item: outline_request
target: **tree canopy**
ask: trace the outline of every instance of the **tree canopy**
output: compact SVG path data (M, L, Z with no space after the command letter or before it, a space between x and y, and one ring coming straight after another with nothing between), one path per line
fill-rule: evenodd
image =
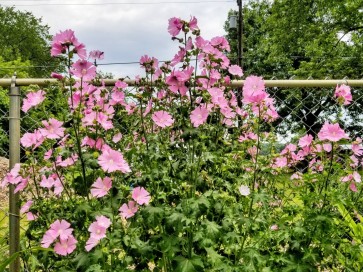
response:
M18 71L18 75L20 70L25 71L24 65L25 67L32 66L26 70L26 74L31 77L49 77L51 71L55 69L59 61L50 57L50 42L51 36L49 33L49 27L42 22L42 19L35 17L32 13L23 11L16 10L14 7L0 7L0 63L3 68L0 72L1 76L11 76L14 71ZM15 61L21 68L8 69L9 66L4 65ZM17 67L13 65L9 67Z
M303 78L311 77L316 78L341 78L345 77L356 78L361 78L363 74L362 54L363 50L363 0L350 0L346 1L334 0L329 1L319 0L277 0L273 1L265 0L252 0L243 6L243 59L244 69L247 74L260 74L269 77L288 78L292 76L297 76ZM228 30L228 20L225 25L227 37L232 42L232 51L237 53L237 30ZM231 10L229 15L236 12Z
M328 3L324 0L250 0L243 6L243 55L243 69L246 76L253 74L262 76L266 79L274 78L281 79L288 79L292 77L304 79L310 78L317 79L331 78L336 79L348 78L355 79L363 77L363 0L332 0ZM276 125L283 125L285 132L301 128L303 133L311 133L316 135L317 131L328 117L337 103L330 98L333 94L332 89L316 89L301 88L297 89L273 89L269 90L276 100L279 111L280 118ZM345 122L345 128L354 134L362 131L361 109L363 105L362 90L353 89L354 104L350 105L344 115L349 122ZM228 39L231 45L230 58L237 60L237 29L228 29L228 19L225 24ZM238 11L230 10L228 18Z

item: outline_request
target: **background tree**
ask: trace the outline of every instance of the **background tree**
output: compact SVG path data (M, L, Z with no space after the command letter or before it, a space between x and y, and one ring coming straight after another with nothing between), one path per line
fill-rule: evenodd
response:
M362 15L363 0L350 0L346 1L334 0L327 2L323 0L250 0L243 6L243 66L245 75L256 74L268 78L288 79L292 77L304 79L311 78L318 79L331 78L335 79L350 78L363 78L363 19ZM276 99L281 118L279 122L285 122L279 127L286 131L287 127L294 129L299 126L305 134L305 132L316 134L322 123L329 115L336 102L328 98L333 96L333 90L320 88L308 89L269 90ZM352 118L352 122L346 124L346 129L355 134L362 130L360 113L363 103L361 96L361 90L357 89L352 91L356 102L348 107L348 111L345 115L346 119ZM237 45L237 31L233 29L228 29L228 19L225 24L225 29L232 48L231 57L236 59ZM237 12L230 10L228 17Z
M44 24L40 18L36 18L32 13L17 10L13 7L0 7L0 78L9 78L16 72L18 77L22 78L37 77L42 77L49 78L52 71L62 71L61 60L50 57L50 45L51 37L48 26ZM8 156L8 119L6 118L9 106L8 89L0 87L0 156ZM30 123L25 120L22 125L25 130ZM24 94L27 90L22 88Z
M21 62L29 61L28 66L33 66L27 68L27 76L32 77L49 77L51 72L59 65L59 60L50 57L50 42L51 36L49 33L49 27L42 22L42 19L36 17L30 12L19 11L12 7L0 7L0 56L4 62L9 62L17 60ZM7 76L11 76L13 71L12 69L2 69L0 72L2 77Z

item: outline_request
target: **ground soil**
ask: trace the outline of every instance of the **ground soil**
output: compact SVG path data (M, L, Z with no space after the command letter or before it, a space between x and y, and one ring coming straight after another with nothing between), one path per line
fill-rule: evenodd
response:
M8 159L1 157L0 158L0 184L3 179L5 175L9 170L9 163ZM8 205L8 187L2 188L0 186L0 208L6 208Z

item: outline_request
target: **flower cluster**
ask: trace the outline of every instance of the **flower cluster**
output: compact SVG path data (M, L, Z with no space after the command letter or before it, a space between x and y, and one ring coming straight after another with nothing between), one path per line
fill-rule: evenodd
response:
M57 254L65 256L71 253L75 250L77 241L72 234L74 228L70 228L70 223L65 220L57 220L50 225L50 229L47 230L42 239L41 243L43 248L49 248L52 243L56 241L54 248L54 250Z
M88 229L90 233L90 237L86 243L85 250L89 251L93 248L99 243L101 239L106 237L106 230L111 226L111 222L110 219L104 216L96 216L96 221L91 224Z
M124 203L120 208L119 210L120 212L120 216L125 219L127 219L134 216L135 214L138 210L139 205L148 205L150 201L151 198L149 193L142 187L138 187L134 188L131 195L133 200L129 200L128 204Z
M74 260L81 260L85 250L89 261L98 266L102 258L106 270L146 269L156 265L166 271L186 270L201 271L207 269L230 270L222 265L238 260L232 266L240 265L240 260L248 260L247 248L273 241L277 245L264 247L286 253L296 238L283 231L289 228L301 228L303 233L311 232L299 210L308 207L323 207L319 210L330 215L329 201L335 195L327 191L345 188L351 196L360 191L363 146L360 137L351 142L352 137L336 122L325 122L318 133L302 132L294 135L294 142L281 145L281 150L273 145L279 142L272 126L279 117L274 100L266 89L263 77L252 75L245 78L242 92L230 88L231 79L241 79L243 74L242 68L230 62L226 55L230 47L225 37L216 37L208 40L201 37L196 18L192 17L187 21L174 17L169 20L168 31L174 41L179 41L179 50L170 62L163 63L156 58L145 55L140 58L140 65L146 73L145 78L135 77L135 86L129 86L124 80L117 80L114 86L109 87L103 82L96 82L96 61L105 57L103 52L95 50L87 55L85 46L77 40L72 29L55 34L52 43L51 55L67 57L68 73L51 75L61 81L59 112L53 113L39 123L39 127L22 135L20 143L25 149L27 161L14 167L1 182L1 187L11 184L26 197L32 195L32 199L24 202L21 211L30 220L31 236L45 248L53 247L57 255L75 255ZM39 105L47 101L48 90L28 93L23 102L23 111L39 111ZM347 105L352 102L349 86L337 86L334 96L340 104ZM66 268L71 271L86 268L82 261ZM289 199L287 193L281 192L282 185L297 196ZM304 195L307 191L315 196L312 202ZM285 207L295 218L283 214ZM59 261L59 256L50 256L54 262ZM342 145L348 146L347 151L342 151ZM305 183L310 186L299 191ZM349 154L343 160L343 152Z

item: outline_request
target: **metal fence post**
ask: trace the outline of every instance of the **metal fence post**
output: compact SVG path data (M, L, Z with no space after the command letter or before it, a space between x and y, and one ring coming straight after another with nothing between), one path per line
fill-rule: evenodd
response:
M20 87L16 86L16 74L15 72L11 82L9 97L10 95L9 118L9 168L12 169L16 163L20 163ZM20 222L19 193L14 194L15 185L10 184L9 191L9 252L11 257L15 253L20 251ZM18 256L10 265L10 272L20 272L20 261Z

